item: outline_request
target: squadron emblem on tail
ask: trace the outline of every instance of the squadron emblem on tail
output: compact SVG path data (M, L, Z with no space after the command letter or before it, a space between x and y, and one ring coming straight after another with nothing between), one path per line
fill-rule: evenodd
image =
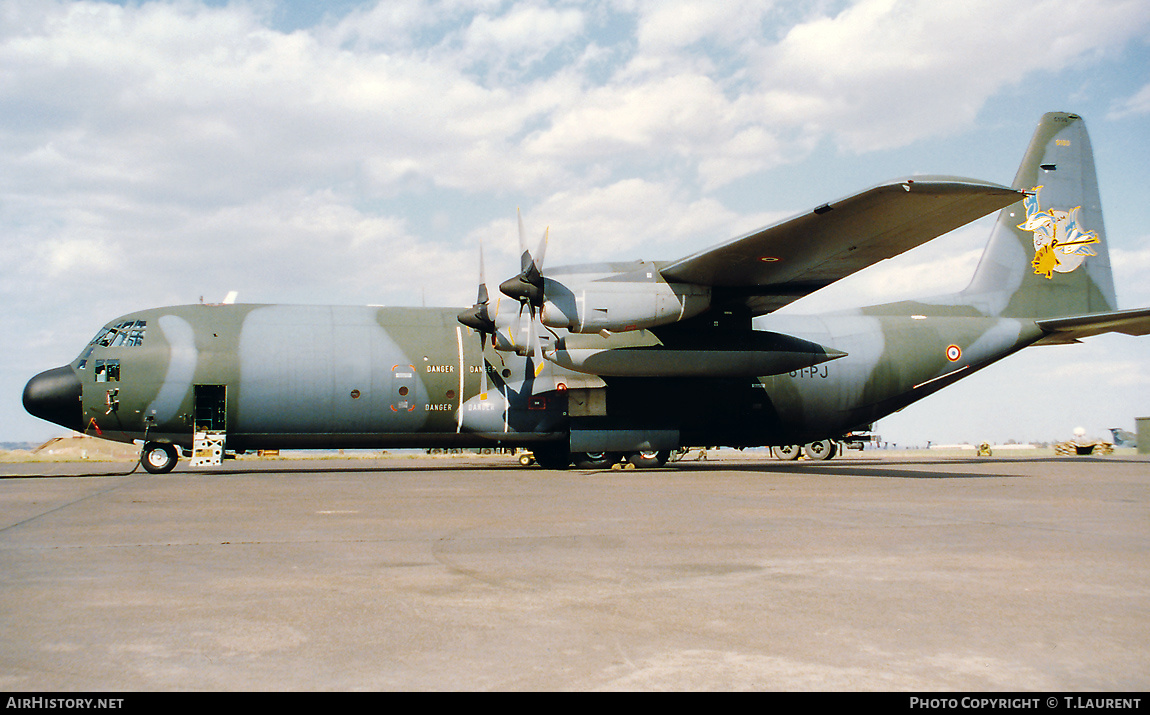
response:
M1017 227L1033 233L1035 253L1032 263L1035 273L1052 280L1054 272L1068 273L1078 268L1084 262L1086 257L1098 255L1089 245L1100 242L1096 231L1081 229L1078 218L1081 205L1068 211L1052 209L1045 211L1041 209L1039 196L1042 186L1036 186L1024 199L1027 220Z

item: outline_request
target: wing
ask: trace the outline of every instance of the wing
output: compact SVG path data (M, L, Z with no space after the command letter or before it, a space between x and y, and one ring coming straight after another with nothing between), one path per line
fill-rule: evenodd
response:
M1110 332L1118 332L1133 336L1142 336L1150 334L1150 308L1141 308L1066 318L1038 320L1036 324L1048 334L1034 344L1062 344L1079 342L1082 338Z
M828 204L664 266L660 272L667 281L706 285L725 290L745 301L756 315L767 313L879 261L901 253L996 210L1021 200L1026 193L988 182L951 177L923 176L889 182Z

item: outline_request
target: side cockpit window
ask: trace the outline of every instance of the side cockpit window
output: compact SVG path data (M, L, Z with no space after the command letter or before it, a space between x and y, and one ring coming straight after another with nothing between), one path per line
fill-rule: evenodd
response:
M95 382L118 382L120 379L120 360L95 360L94 375Z

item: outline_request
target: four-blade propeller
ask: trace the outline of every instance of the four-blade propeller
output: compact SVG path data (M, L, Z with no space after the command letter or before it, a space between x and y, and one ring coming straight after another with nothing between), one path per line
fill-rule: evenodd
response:
M494 335L496 329L495 322L491 315L489 297L485 276L482 244L481 242L479 256L479 283L477 301L471 308L459 313L458 318L460 323L479 332L483 349L486 350L486 341L487 335Z
M527 344L516 351L533 359L533 375L538 376L544 365L536 324L537 314L542 308L544 300L544 280L542 268L550 230L545 230L534 256L528 246L521 213L517 212L519 241L521 253L521 270L519 274L500 284L500 292L520 302L519 319L516 335L523 335L523 309L527 308L529 315L529 322L527 326Z
M500 290L506 295L530 306L534 309L542 307L544 296L544 280L542 274L542 266L547 246L549 231L545 231L534 257L527 245L524 225L520 213L518 217L519 241L521 253L521 272L514 277L500 284Z
M480 358L482 362L481 394L486 395L488 390L486 357L487 336L491 334L494 345L497 327L491 314L489 297L485 275L482 245L480 242L479 263L479 285L476 303L470 308L458 314L459 322L479 333L481 342L481 351Z

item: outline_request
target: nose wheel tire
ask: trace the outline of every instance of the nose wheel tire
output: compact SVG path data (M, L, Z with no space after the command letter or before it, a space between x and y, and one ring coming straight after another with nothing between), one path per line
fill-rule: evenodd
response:
M172 471L178 460L178 454L174 445L150 442L145 444L141 452L140 462L145 470L153 474L163 474Z

